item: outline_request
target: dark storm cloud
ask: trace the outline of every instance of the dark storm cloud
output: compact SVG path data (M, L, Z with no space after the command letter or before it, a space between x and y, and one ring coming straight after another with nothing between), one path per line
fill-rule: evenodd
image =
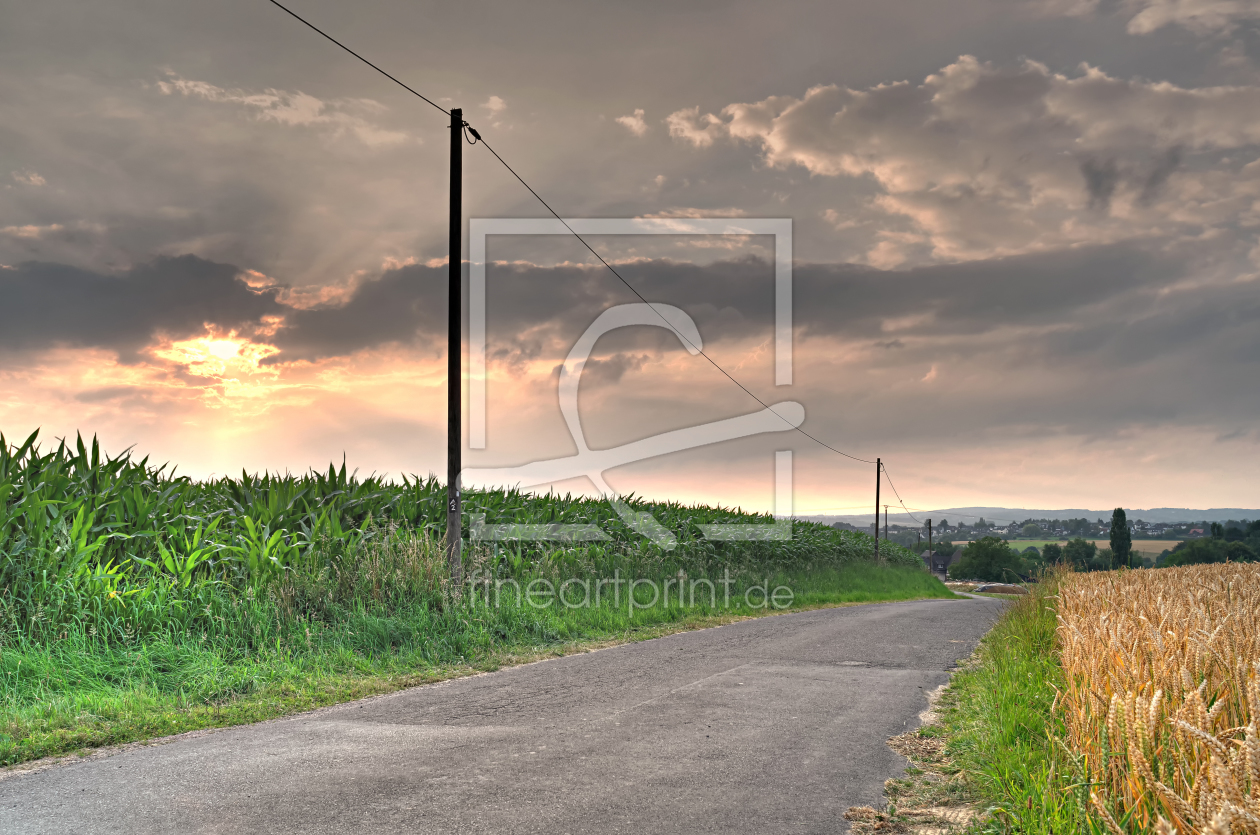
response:
M1201 288L1189 293L1183 293L1172 303L1150 303L1130 312L1129 321L1088 321L1072 336L1056 335L1047 339L1050 352L1057 356L1086 356L1119 366L1145 365L1155 367L1164 362L1171 378L1180 364L1191 357L1203 365L1196 373L1202 376L1219 376L1223 391L1240 367L1260 363L1260 293L1252 283L1232 283Z
M902 368L919 376L935 362L972 362L993 370L1080 367L1083 379L1092 379L1094 369L1165 369L1153 377L1145 373L1133 396L1113 402L1115 421L1140 411L1149 416L1186 410L1148 393L1168 390L1151 380L1186 376L1181 387L1210 392L1225 388L1260 362L1260 300L1251 284L1229 283L1169 294L1168 287L1192 273L1185 261L1128 247L1108 247L885 272L867 266L803 264L794 268L794 314L798 348L816 354L807 341L820 338L873 346L880 368ZM281 316L285 324L271 336L253 336L281 348L273 363L341 356L390 344L425 345L440 354L446 333L446 267L406 266L361 282L338 304L304 310L283 304L279 290L256 291L245 285L235 267L186 257L161 259L118 276L106 276L54 264L27 264L0 272L0 345L12 351L62 344L105 347L129 358L160 334L176 337L200 334L206 322L250 336L263 316ZM488 270L487 326L491 361L506 365L563 353L607 307L636 300L605 268L499 265ZM708 346L726 340L767 338L773 321L773 280L770 265L753 257L702 265L643 260L618 268L651 301L676 305L691 314ZM663 328L638 327L604 337L588 370L589 383L614 383L641 370L652 355L683 350L678 338ZM84 402L128 398L133 392L107 389L83 393ZM1087 413L1103 420L1097 405Z
M882 347L904 347L887 329L887 321L910 316L927 317L913 329L916 335L978 334L998 326L1051 324L1072 319L1081 311L1141 290L1153 291L1186 274L1186 264L1178 258L1119 245L893 271L852 264L797 264L793 270L794 318L798 337L827 336L880 339ZM512 344L517 333L537 338L540 329L572 342L607 306L638 300L603 267L544 267L496 265L487 270L488 335L492 343ZM679 306L695 319L705 340L749 337L769 333L773 316L773 271L768 264L754 257L700 265L661 260L618 265L618 271L649 300ZM620 335L609 335L600 346L612 351L644 346L681 350L678 340L662 328L644 328Z
M384 272L379 278L359 283L344 304L308 309L290 309L285 316L286 326L271 340L283 352L272 360L313 359L348 354L394 342L409 342L419 333L435 338L445 335L447 318L447 269L414 265Z
M0 273L0 346L12 350L37 349L59 344L110 348L128 357L161 335L177 338L201 334L206 323L250 335L264 316L283 316L284 325L274 335L255 337L282 349L270 362L342 356L392 343L429 343L439 350L446 333L446 268L409 265L360 282L338 303L305 309L286 305L279 289L254 290L241 279L239 268L187 256L160 259L113 277L58 264L30 263ZM802 264L794 268L794 317L797 336L871 340L880 347L905 349L904 333L889 333L889 322L912 316L914 336L976 335L1001 326L1025 327L1091 319L1084 311L1115 304L1136 294L1150 294L1186 273L1183 262L1122 245L894 271L858 265ZM546 349L567 348L607 307L638 301L605 267L495 264L487 270L487 328L492 360L508 363L536 358ZM664 260L639 261L618 267L623 276L650 301L678 306L694 318L706 342L769 335L773 316L773 270L765 261L749 257L701 265ZM605 370L614 380L642 362L628 351L682 351L680 340L665 328L637 327L603 337L600 353L622 355ZM1176 323L1160 323L1140 353L1176 348L1179 332ZM1079 334L1055 348L1067 352L1090 350L1104 337ZM1225 317L1248 317L1252 308L1243 303L1224 312ZM1139 320L1136 306L1120 315L1123 321ZM1148 338L1136 332L1129 345L1143 345ZM1202 330L1202 322L1186 319L1190 332Z
M283 350L272 362L343 355L389 343L445 340L447 324L447 268L408 265L359 283L342 304L304 310L291 308L285 315L286 326L269 340ZM505 363L538 357L546 344L571 343L609 306L638 301L606 268L565 265L551 267L493 264L487 270L487 325L491 357ZM711 339L751 334L767 326L773 303L773 271L764 261L748 258L700 266L665 260L648 261L618 267L622 274L652 301L679 305L711 332ZM675 336L662 328L635 328L631 334L610 334L600 346L615 351L620 344L664 350L682 347ZM634 363L609 367L608 373L619 376Z
M189 256L157 259L115 276L58 264L32 261L0 272L0 348L12 351L38 350L58 345L108 348L129 359L160 335L178 339L204 334L206 324L251 336L266 316L284 316L285 327L273 337L254 337L281 347L281 360L308 359L343 355L393 342L410 342L417 334L444 335L446 324L446 269L414 266L385 272L381 277L360 283L342 305L299 309L279 301L281 288L252 289L242 278L240 268Z
M159 259L117 275L107 275L60 264L31 262L0 271L0 349L21 351L61 345L110 348L127 360L161 334L177 338L203 333L206 322L224 329L244 329L257 324L262 317L284 312L273 290L254 291L241 279L237 268L188 256Z
M1001 325L1029 326L1068 321L1083 310L1141 288L1154 290L1185 274L1185 265L1176 258L1155 256L1127 246L1111 246L893 271L841 265L810 265L797 270L796 320L807 335L844 333L851 336L872 336L883 331L887 318L928 313L932 318L913 328L918 334L977 334Z

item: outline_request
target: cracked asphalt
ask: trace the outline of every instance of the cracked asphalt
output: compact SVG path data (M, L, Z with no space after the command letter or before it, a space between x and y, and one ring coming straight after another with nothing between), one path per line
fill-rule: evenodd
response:
M850 805L880 805L884 780L901 772L905 761L884 745L887 738L916 726L928 692L946 682L951 668L970 653L1004 605L998 600L962 599L866 605L766 617L547 661L413 689L263 723L193 736L0 780L0 833L47 835L54 833L531 833L834 833L848 830L842 815Z

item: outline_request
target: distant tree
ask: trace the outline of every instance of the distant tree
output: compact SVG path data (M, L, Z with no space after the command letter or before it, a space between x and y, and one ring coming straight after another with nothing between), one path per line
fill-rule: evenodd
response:
M1041 554L1042 562L1048 565L1056 564L1062 561L1063 557L1062 547L1055 543L1049 543L1043 547Z
M1233 562L1254 562L1259 558L1256 552L1245 544L1241 542L1230 542L1225 548L1227 560Z
M1096 555L1097 547L1093 542L1077 537L1066 544L1063 549L1063 560L1079 571L1088 571Z
M992 526L981 516L976 526L977 529L982 529L986 530Z
M1224 528L1220 523L1212 522L1210 528L1210 534L1213 539L1222 539L1224 536Z
M1042 529L1037 523L1028 523L1023 526L1021 530L1021 535L1030 538L1036 538L1042 536Z
M1114 510L1111 525L1110 543L1114 561L1114 568L1130 566L1130 556L1132 549L1132 541L1124 509L1119 507Z
M1017 553L1021 560L1022 566L1020 574L1025 577L1033 577L1045 570L1047 566L1041 553L1036 547L1030 546Z
M1242 542L1226 542L1220 539L1202 538L1182 542L1159 563L1163 567L1230 562L1257 562L1257 555L1255 551Z
M948 571L950 577L954 578L1012 582L1020 579L1021 559L1004 540L993 536L987 536L970 543L964 548L959 559L952 564Z

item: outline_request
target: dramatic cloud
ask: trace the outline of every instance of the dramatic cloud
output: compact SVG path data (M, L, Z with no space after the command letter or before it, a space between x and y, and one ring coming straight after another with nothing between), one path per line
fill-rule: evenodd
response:
M880 243L867 254L872 264L895 267L922 252L940 260L966 260L1157 235L1199 235L1205 227L1234 224L1260 192L1260 165L1247 164L1260 140L1260 86L1184 88L1164 82L1119 79L1088 65L1070 77L1033 61L1006 68L965 56L916 85L900 82L856 90L831 85L812 88L801 98L782 96L724 107L721 118L692 109L670 116L672 135L704 148L721 135L760 146L769 167L801 167L815 176L869 178L880 186L870 205L907 226L883 230ZM1183 163L1194 170L1179 176ZM1220 211L1231 202L1236 212ZM1244 150L1242 160L1228 154Z
M447 268L409 265L388 271L374 280L362 281L339 303L289 311L285 316L285 326L269 340L283 351L276 360L307 359L344 355L394 342L411 342L419 331L434 339L445 335Z
M260 326L264 318L283 312L272 291L254 291L240 278L236 268L189 257L163 258L118 275L105 275L58 264L26 263L0 273L0 350L10 351L51 348L58 345L109 348L130 359L163 336L177 339L203 334L208 326L224 331L250 329Z
M1115 367L1146 364L1168 354L1187 367L1207 358L1181 355L1213 344L1236 365L1260 362L1259 339L1241 337L1250 330L1260 334L1260 304L1253 282L1219 281L1199 274L1188 259L1122 245L890 272L858 265L797 264L794 272L796 329L805 346L816 339L882 351L881 364L914 366L944 350L958 357L998 353L1049 367L1078 356L1106 357ZM263 365L348 356L389 345L412 345L438 357L445 335L444 268L409 264L359 282L339 298L312 307L285 304L281 288L252 289L237 268L186 257L160 260L113 277L53 264L26 264L0 273L0 290L8 300L0 325L7 350L71 346L111 348L126 356L207 333L236 332L263 350L255 359ZM488 278L490 358L509 368L562 358L577 337L609 306L633 301L603 267L573 266L542 267L518 263L492 265ZM773 272L768 263L752 257L700 265L663 260L639 260L618 268L648 299L681 307L693 317L709 345L756 343L768 339L773 319ZM592 379L614 382L654 357L682 353L682 344L664 328L642 327L604 337ZM53 322L42 312L56 310Z

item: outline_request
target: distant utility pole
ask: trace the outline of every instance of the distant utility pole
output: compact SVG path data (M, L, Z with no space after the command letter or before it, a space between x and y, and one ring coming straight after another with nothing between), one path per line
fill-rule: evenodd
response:
M875 547L874 554L877 562L879 558L879 519L880 497L880 489L882 469L881 459L877 457L877 481L875 499Z
M928 530L929 558L929 562L932 563L934 555L932 544L932 521L930 518L926 520Z
M448 566L453 584L458 587L461 581L462 567L461 559L462 531L461 493L459 481L462 459L462 149L464 144L462 110L454 107L451 112L449 214L448 309L448 462L447 545Z
M889 536L888 513L888 505L884 505L884 538L886 542Z

